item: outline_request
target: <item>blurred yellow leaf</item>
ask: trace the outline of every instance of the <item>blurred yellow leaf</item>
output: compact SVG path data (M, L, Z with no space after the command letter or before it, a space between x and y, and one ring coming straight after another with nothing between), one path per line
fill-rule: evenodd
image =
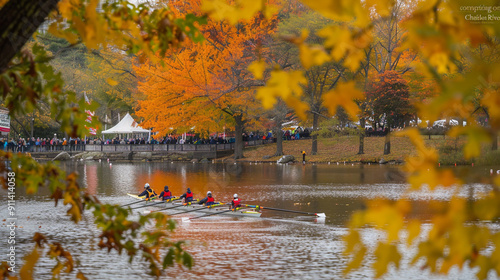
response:
M397 245L382 243L380 242L377 247L374 254L376 258L373 264L373 268L375 271L375 277L378 278L382 276L382 275L386 273L387 269L391 263L395 265L396 268L399 268L399 264L401 259L401 256L396 246Z
M481 220L485 221L489 221L494 219L498 217L500 213L500 206L497 202L499 201L500 197L496 193L490 192L487 196L480 199L473 204L473 212L476 217Z
M288 106L292 108L294 108L295 112L300 119L305 120L307 119L307 112L309 109L309 105L305 102L301 100L296 96L290 96L292 97L288 97L285 101Z
M321 65L331 60L330 56L326 53L323 47L319 46L311 46L311 47L304 43L303 43L299 45L300 57L301 62L305 69L309 69L310 67L315 66Z
M436 150L426 146L420 133L417 128L411 128L398 133L395 135L404 136L408 136L409 138L417 149L417 156L411 156L406 159L406 163L404 167L406 171L410 172L408 180L413 189L417 189L425 185L429 186L432 189L437 186L450 186L462 183L455 176L451 170L437 170L436 168L438 164L438 155Z
M113 78L108 78L106 81L109 85L114 86L118 85L118 82L112 79Z
M464 147L464 155L466 159L468 159L479 156L481 152L481 143L485 142L490 144L491 140L490 134L484 128L475 126L467 126L465 127L454 127L447 133L453 137L457 137L460 135L467 135L467 141Z
M352 119L356 119L358 115L359 111L359 107L353 100L361 100L365 98L364 93L360 91L355 87L355 83L352 81L345 83L339 83L335 89L324 94L323 99L325 103L325 106L328 110L330 115L335 115L338 106L344 107L347 112Z
M352 46L352 35L351 31L347 28L342 26L336 25L330 25L318 31L318 36L325 38L324 46L331 49L331 54L334 59L338 61L342 59L347 52L349 51Z
M235 24L241 20L248 20L255 16L258 12L262 12L263 15L267 18L272 17L278 10L277 8L262 1L255 1L237 0L233 1L219 0L204 0L202 4L202 10L210 15L213 19L221 21L224 20L228 20L231 24Z
M482 99L481 100L481 104L487 108L488 108L488 112L490 116L490 124L497 129L500 128L500 92L498 91L490 90L486 90L484 95Z
M367 0L366 3L367 7L373 7L380 16L383 17L389 16L392 8L394 6L395 2L394 0Z
M76 278L82 280L86 280L89 278L85 277L85 276L80 270L77 274Z
M327 48L331 49L331 57L337 61L344 59L342 64L352 71L358 70L361 61L365 59L366 55L364 51L364 48L368 47L372 41L372 36L369 29L357 31L343 25L330 25L320 30L317 34L325 39L324 46Z
M304 103L296 99L302 95L302 85L306 84L307 82L301 71L293 71L287 72L280 70L275 70L271 72L271 76L266 85L258 90L257 93L256 98L261 101L265 109L271 109L275 103L277 98L281 98L286 102L291 104L295 110L295 108L299 110L298 113L300 117L305 118Z
M61 271L64 267L62 263L58 262L52 269L52 272L53 276L59 275L61 272Z
M27 254L24 258L24 265L20 268L19 272L20 278L25 280L29 280L33 279L33 274L35 266L39 258L39 254L37 248L35 247L32 251L31 253Z
M352 259L351 259L343 272L344 275L348 274L351 271L359 268L361 265L367 250L366 247L363 246L355 253Z
M413 219L408 222L407 227L408 235L407 244L410 246L414 239L418 237L420 234L421 228L421 224L419 220Z
M357 246L358 246L362 245L361 240L361 238L359 232L356 230L350 229L348 234L344 236L343 240L346 244L345 250L342 252L347 255L353 252Z
M368 26L371 21L369 14L369 9L359 0L345 0L329 1L307 0L302 0L302 2L314 10L326 17L332 19L336 21L340 21L349 22L355 26L362 28Z
M260 60L255 60L257 61L253 61L248 67L248 70L254 75L255 79L263 79L263 74L265 70L266 66L266 64L264 61Z

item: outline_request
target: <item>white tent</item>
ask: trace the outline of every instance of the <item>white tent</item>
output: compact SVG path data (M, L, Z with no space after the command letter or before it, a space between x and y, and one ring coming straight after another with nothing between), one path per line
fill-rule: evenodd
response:
M148 142L150 139L150 130L146 129L144 129L138 125L132 117L127 112L127 115L117 124L113 127L107 130L103 131L102 130L102 134L128 134L147 133L148 135Z

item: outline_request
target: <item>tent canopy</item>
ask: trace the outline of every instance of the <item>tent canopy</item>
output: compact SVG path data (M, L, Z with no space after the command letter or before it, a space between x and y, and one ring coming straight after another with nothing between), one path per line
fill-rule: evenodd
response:
M150 130L144 129L138 125L130 115L128 112L127 115L117 124L113 127L107 130L103 131L102 130L102 134L119 134L138 133L150 133Z

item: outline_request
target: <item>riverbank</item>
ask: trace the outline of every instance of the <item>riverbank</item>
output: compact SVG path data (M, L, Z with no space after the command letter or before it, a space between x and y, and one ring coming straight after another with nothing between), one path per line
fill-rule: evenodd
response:
M337 163L377 164L381 163L402 164L408 156L416 155L417 151L408 137L391 136L391 154L383 155L385 137L366 137L364 144L364 154L358 154L359 148L359 136L342 136L318 140L318 151L317 155L312 155L312 139L291 140L282 142L284 155L292 155L297 163L302 161L302 151L306 151L306 163ZM232 151L218 151L216 156L209 152L197 151L175 151L132 152L128 151L122 152L72 152L58 159L63 160L105 160L127 162L151 161L160 162L168 161L185 162L221 162L234 161ZM426 145L438 150L441 165L500 165L500 151L491 151L491 144L483 146L483 157L475 159L465 159L462 150L466 142L466 137L455 138L439 135L422 136ZM276 143L245 147L244 152L244 158L236 160L240 162L276 162L282 156L273 156L276 152ZM31 153L35 159L44 161L54 159L55 153Z
M315 156L311 154L312 143L312 139L285 141L283 143L283 151L285 155L292 155L298 163L302 161L302 151L306 151L306 162L311 163L345 163L370 164L387 163L400 164L404 162L408 156L416 155L417 151L408 137L396 136L391 136L391 153L387 155L383 155L385 141L385 137L366 137L364 143L364 154L358 154L359 148L359 137L355 136L341 136L336 138L318 139L318 152ZM423 136L425 144L429 147L435 148L438 151L441 165L470 165L473 163L477 165L496 165L500 164L500 151L491 151L491 144L482 146L483 155L481 158L473 159L465 159L463 154L462 149L466 141L465 137L454 138L441 135L433 135L431 136ZM244 150L244 158L236 161L240 162L275 162L282 157L273 155L276 153L276 143L255 147L251 147ZM230 156L222 159L217 159L217 161L229 160Z

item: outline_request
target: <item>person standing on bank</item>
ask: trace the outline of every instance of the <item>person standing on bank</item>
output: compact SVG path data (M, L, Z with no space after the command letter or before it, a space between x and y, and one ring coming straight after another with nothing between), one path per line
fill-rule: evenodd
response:
M303 164L305 164L306 160L305 157L306 159L306 152L304 151L302 151L303 160Z

